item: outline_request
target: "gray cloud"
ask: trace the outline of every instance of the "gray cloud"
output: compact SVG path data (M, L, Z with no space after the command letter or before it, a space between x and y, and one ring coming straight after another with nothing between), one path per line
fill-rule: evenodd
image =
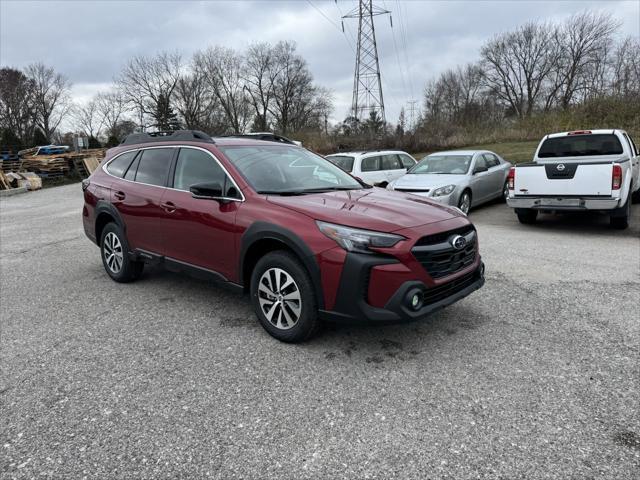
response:
M356 20L345 20L346 35L340 29L340 16L356 5L355 0L276 1L211 1L189 2L157 1L0 1L0 63L4 66L22 67L35 61L42 61L65 73L76 85L74 92L78 97L85 97L102 88L117 74L127 59L136 54L152 54L161 50L177 50L188 56L198 49L217 44L242 49L255 41L296 40L300 52L307 60L318 83L333 90L336 102L336 118L343 118L347 114L350 103L355 54L352 49L357 29ZM392 11L394 28L390 27L388 17L376 17L376 28L388 120L395 121L402 106L412 98L420 100L425 81L446 69L477 59L481 44L488 38L532 19L558 21L587 8L610 12L622 21L621 35L640 36L640 1L422 1L376 0L376 4Z

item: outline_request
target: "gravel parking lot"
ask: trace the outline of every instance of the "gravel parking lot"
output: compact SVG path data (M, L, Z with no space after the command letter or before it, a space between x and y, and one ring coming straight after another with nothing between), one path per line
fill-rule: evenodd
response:
M475 478L631 479L640 477L640 205L634 206L630 230L612 231L604 217L545 217L535 226L523 226L503 203L479 208L470 215L479 230L482 254L488 268L485 288L423 322L384 327L331 327L308 344L282 345L267 335L255 320L247 299L200 281L159 270L148 271L139 282L128 285L115 284L104 273L97 248L85 238L80 219L82 196L79 183L0 200L1 335L0 340L0 477L5 478L142 478L360 478Z

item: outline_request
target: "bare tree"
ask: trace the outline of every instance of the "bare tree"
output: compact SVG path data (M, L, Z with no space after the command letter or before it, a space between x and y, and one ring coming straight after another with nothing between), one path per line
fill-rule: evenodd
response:
M580 94L587 94L590 86L598 88L597 78L601 78L606 67L606 57L613 40L612 36L619 27L619 22L613 20L610 14L586 11L569 18L558 30L557 41L561 45L562 55L558 56L556 64L557 73L555 85L552 87L558 104L562 109L566 109L576 98Z
M551 71L556 67L558 59L561 53L555 34L555 27L549 24L542 24L530 22L514 31L498 35L484 45L481 49L485 81L488 87L503 101L510 107L517 116L522 118L530 116L539 102L544 91L543 87Z
M8 68L2 68L0 71L0 129L6 129L23 142L27 142L32 136L35 123L36 110L35 107L35 89L34 82L28 78L19 70Z
M121 91L117 90L107 92L102 92L97 95L95 100L96 104L97 112L103 123L106 130L106 137L118 138L118 127L124 114L128 108L124 97Z
M173 95L181 74L182 58L180 54L163 52L153 57L138 56L131 59L121 73L117 81L119 87L125 100L137 113L142 128L145 124L145 117L152 119L152 126L156 126L172 116L170 109L173 99Z
M77 127L87 135L90 137L97 139L105 122L105 118L100 111L97 96L83 104L74 106L73 111L73 116Z
M275 92L275 83L277 78L281 71L281 64L278 60L277 50L268 43L259 43L249 47L246 55L245 66L246 90L248 93L253 107L255 111L254 126L258 131L267 131L270 127L269 111L273 104Z
M219 102L225 114L227 123L232 133L244 133L251 118L250 104L245 90L243 58L231 48L219 47L211 48L195 55L195 63L198 69L205 72L208 86Z
M63 75L55 72L52 67L48 67L41 63L30 64L26 69L26 74L33 81L34 89L37 124L44 134L48 141L51 141L53 134L70 110L71 106L70 92L71 84L69 80Z
M611 91L616 95L640 94L640 39L632 37L626 37L618 46L613 57L612 66Z

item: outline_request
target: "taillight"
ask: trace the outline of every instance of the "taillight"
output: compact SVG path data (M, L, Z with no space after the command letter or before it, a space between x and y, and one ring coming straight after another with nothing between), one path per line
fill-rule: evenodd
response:
M622 168L619 164L615 164L613 165L612 174L612 190L618 190L621 188L622 182Z
M89 187L90 183L89 179L87 178L88 179L83 179L81 183L82 187L82 191L84 191Z
M511 167L508 174L507 178L508 186L509 189L512 190L515 188L515 167Z

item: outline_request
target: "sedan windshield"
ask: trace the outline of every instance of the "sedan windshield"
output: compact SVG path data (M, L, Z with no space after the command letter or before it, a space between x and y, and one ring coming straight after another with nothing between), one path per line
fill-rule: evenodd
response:
M288 195L322 192L334 190L348 190L364 188L358 181L330 162L302 148L288 145L265 144L261 145L220 147L220 149L242 174L250 185L259 193Z
M469 155L429 155L421 160L420 162L410 169L407 173L412 174L465 174L468 172L472 157Z
M332 163L339 167L343 170L347 172L352 172L353 168L354 161L354 157L350 156L342 155L333 155L325 158Z

